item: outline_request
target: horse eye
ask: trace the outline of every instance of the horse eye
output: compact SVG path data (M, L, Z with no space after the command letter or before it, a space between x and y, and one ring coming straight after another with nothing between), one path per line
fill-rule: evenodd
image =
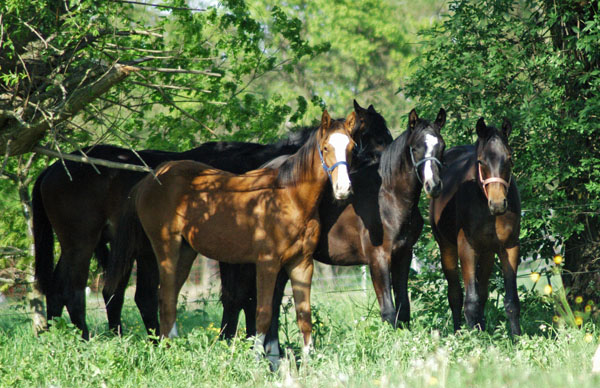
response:
M326 145L325 145L323 150L325 151L323 152L328 152L329 151L329 147Z

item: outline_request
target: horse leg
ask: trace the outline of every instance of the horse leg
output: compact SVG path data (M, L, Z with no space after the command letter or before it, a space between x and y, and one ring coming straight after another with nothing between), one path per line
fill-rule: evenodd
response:
M125 289L126 289L131 273L132 268L130 266L126 275L122 277L122 281L118 285L113 294L109 294L103 290L103 297L107 313L109 328L112 331L116 334L122 334L122 330L121 315L124 302Z
M452 314L454 331L460 330L462 318L463 296L463 292L460 283L460 279L458 267L458 255L456 247L448 243L440 242L441 260L443 271L448 284L448 299Z
M396 326L396 313L391 293L390 270L390 261L385 249L381 247L376 247L366 254L369 259L369 266L374 289L379 303L382 320L389 323L395 328Z
M408 295L408 279L412 257L412 248L407 247L403 247L393 254L391 263L392 271L392 282L395 298L397 322L408 329L410 320L410 303Z
M279 326L279 320L281 305L286 284L288 283L289 277L286 271L280 271L277 277L277 279L273 297L271 323L265 339L264 348L268 359L275 371L278 367L279 361L281 357L281 351L278 334Z
M175 327L178 292L177 287L177 273L181 247L181 236L172 236L166 240L160 237L149 236L153 246L159 270L160 287L159 288L159 297L160 339L169 338L176 335L176 329Z
M478 265L476 270L477 284L479 298L479 302L478 323L483 331L486 326L485 313L485 308L489 295L489 279L493 268L494 258L494 253L484 253L479 255Z
M158 308L158 295L159 275L154 254L151 250L144 249L144 252L139 255L137 261L137 274L136 283L135 302L139 310L148 335L159 335Z
M239 300L243 295L237 288L247 283L240 278L245 277L243 269L245 269L247 265L239 264L232 264L223 262L219 262L220 275L221 279L221 300L223 307L223 311L220 334L220 338L228 340L233 338L236 335L241 305L244 302ZM247 280L251 282L255 282L255 278ZM255 331L249 335L255 335ZM255 310L253 315L255 319Z
M256 294L257 296L256 287L256 266L253 264L246 264L240 268L244 271L240 276L240 280L245 287L240 287L239 292L242 294L238 296L242 301L241 307L244 311L246 324L246 334L247 338L254 336L256 332ZM277 317L279 313L277 310Z
M467 324L471 329L476 327L481 330L478 319L480 308L480 302L477 282L476 271L478 260L476 251L474 249L469 243L465 235L463 230L460 230L458 236L458 253L460 260L463 279L465 290L464 311Z
M512 335L521 335L521 330L519 321L520 313L520 303L517 290L516 278L519 259L519 245L515 245L514 247L501 249L499 257L501 261L506 293L505 295L504 302L505 310L510 323Z
M48 309L48 319L54 318L56 312L62 310L63 302L66 307L72 322L76 327L82 331L82 337L87 340L89 337L89 332L86 323L86 298L85 289L87 284L90 262L93 251L96 244L88 243L88 244L83 243L64 251L55 270L54 279L59 288L55 290L59 295L60 304L55 305L52 309ZM52 302L56 302L55 298Z
M257 303L256 316L256 326L257 328L255 344L255 350L263 354L266 335L272 320L272 302L277 275L281 268L276 260L270 257L259 257L256 264Z
M299 257L293 260L286 266L286 270L291 280L292 287L297 317L297 321L301 334L302 332L304 342L303 353L308 354L312 345L312 340L311 336L312 328L311 316L310 293L313 270L313 264L312 257Z

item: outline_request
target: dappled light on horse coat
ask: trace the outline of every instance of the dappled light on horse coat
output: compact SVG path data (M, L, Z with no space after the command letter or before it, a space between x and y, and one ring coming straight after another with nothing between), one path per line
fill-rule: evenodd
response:
M300 330L303 335L305 348L311 345L310 288L312 273L312 256L319 234L317 207L329 179L340 190L335 197L343 198L350 194L350 187L337 182L346 174L354 143L351 139L355 126L355 112L351 113L345 121L333 121L325 110L319 128L299 151L283 163L278 169L266 168L239 175L224 172L203 164L191 161L169 162L158 168L155 178L149 174L134 188L133 195L138 216L154 250L160 273L159 305L161 338L168 336L175 323L177 296L188 274L197 252L216 260L234 263L254 262L257 266L257 331L259 340L264 337L271 320L271 301L277 273L284 267L291 279ZM337 165L337 169L327 172L325 168Z

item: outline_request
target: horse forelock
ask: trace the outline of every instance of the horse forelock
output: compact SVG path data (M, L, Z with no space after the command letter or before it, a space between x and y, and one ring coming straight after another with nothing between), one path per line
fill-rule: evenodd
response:
M492 159L505 157L509 159L512 153L512 149L508 143L508 141L502 133L501 131L494 127L487 127L491 130L490 135L483 139L478 137L476 144L476 154L479 161L485 156Z

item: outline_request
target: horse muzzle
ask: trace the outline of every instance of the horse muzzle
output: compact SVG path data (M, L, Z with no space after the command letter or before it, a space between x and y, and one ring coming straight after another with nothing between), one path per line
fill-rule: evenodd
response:
M443 187L441 180L436 181L430 180L428 180L424 182L423 187L426 194L429 198L436 198L441 194Z
M507 200L505 197L504 199L499 201L495 201L489 200L488 202L488 206L491 213L491 214L496 216L499 215L506 213L508 206Z

